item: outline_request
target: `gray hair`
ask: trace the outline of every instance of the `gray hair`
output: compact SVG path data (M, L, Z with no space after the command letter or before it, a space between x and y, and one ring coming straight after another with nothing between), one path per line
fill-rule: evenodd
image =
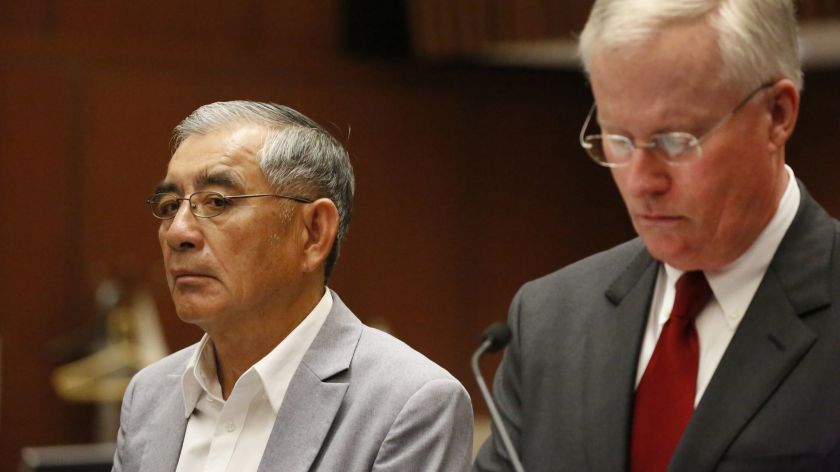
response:
M680 21L706 19L718 34L718 45L721 56L724 81L745 89L753 88L769 80L788 78L801 90L803 85L803 76L798 56L797 25L793 0L597 0L579 40L579 52L588 75L594 50L601 48L611 49L640 44L650 39L662 28Z
M316 198L330 198L338 208L339 226L336 239L325 264L325 277L328 278L339 255L340 244L347 232L351 220L353 195L355 187L353 170L347 152L339 142L314 121L293 109L282 105L248 101L214 102L198 108L174 128L173 135L173 149L177 149L190 135L203 135L235 124L252 124L266 128L267 135L259 156L261 170L276 191L312 192Z

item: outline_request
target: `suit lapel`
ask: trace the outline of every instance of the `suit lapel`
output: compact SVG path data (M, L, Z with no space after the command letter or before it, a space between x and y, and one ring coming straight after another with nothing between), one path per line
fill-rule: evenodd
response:
M325 322L303 359L292 379L279 411L258 470L262 472L281 470L288 472L301 472L310 470L319 453L341 405L349 384L329 380L348 369L362 331L362 324L349 310L333 291L333 307Z
M277 417L258 470L267 472L277 470L292 472L309 470L319 451L340 406L348 387L347 383L338 383L332 384L323 382L311 370L299 368L287 393Z
M149 430L154 432L143 453L142 463L142 470L175 470L179 459L187 425L187 420L184 414L184 402L180 382L181 374L171 374L165 379L166 385L158 407L154 412Z
M815 342L816 336L800 318L830 304L830 269L833 240L833 227L830 219L800 186L802 198L798 213L780 246L756 294L723 357L675 452L670 469L688 472L712 470L741 430Z
M585 440L589 470L596 471L617 471L626 469L628 461L627 457L637 362L643 329L647 316L659 264L655 262L645 250L641 250L632 262L610 287L605 295L614 309L590 314L589 334L586 339L584 393Z

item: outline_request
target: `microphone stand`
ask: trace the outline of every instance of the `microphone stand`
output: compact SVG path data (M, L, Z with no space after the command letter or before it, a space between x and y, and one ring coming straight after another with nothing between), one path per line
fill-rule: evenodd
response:
M496 426L504 446L509 456L515 472L525 472L523 467L496 407L495 403L479 369L479 360L483 354L493 347L493 351L497 350L502 348L506 341L499 347L497 339L490 339L490 336L485 335L485 338L479 348L472 356L471 365L472 369L482 395L489 409L492 421Z

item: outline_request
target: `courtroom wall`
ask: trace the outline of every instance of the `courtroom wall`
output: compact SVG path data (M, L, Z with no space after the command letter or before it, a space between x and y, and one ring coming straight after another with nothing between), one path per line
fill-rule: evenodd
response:
M342 3L336 0L307 2L187 2L176 7L167 2L82 2L37 0L6 3L0 16L0 176L4 201L0 208L0 470L15 470L21 446L85 442L97 439L98 407L58 398L50 383L51 371L72 357L72 344L97 317L96 291L103 280L117 280L128 289L146 289L153 293L170 350L194 343L202 333L178 320L169 302L153 219L143 201L166 171L172 126L197 107L207 102L242 98L288 104L320 122L348 147L358 180L354 219L331 286L364 321L383 326L454 373L469 389L477 409L484 409L468 370L468 359L487 323L504 318L511 297L520 284L634 235L607 171L590 163L577 144L577 133L592 101L584 77L574 70L505 68L473 64L362 56L348 52L343 42ZM815 196L835 215L840 215L835 136L840 136L838 70L827 68L808 75L799 129L790 147L790 162Z

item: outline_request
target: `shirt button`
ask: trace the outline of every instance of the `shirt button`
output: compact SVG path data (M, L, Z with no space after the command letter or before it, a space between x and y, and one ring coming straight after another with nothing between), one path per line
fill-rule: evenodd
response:
M228 432L232 432L235 430L235 426L233 422L230 422L226 424L226 431Z

